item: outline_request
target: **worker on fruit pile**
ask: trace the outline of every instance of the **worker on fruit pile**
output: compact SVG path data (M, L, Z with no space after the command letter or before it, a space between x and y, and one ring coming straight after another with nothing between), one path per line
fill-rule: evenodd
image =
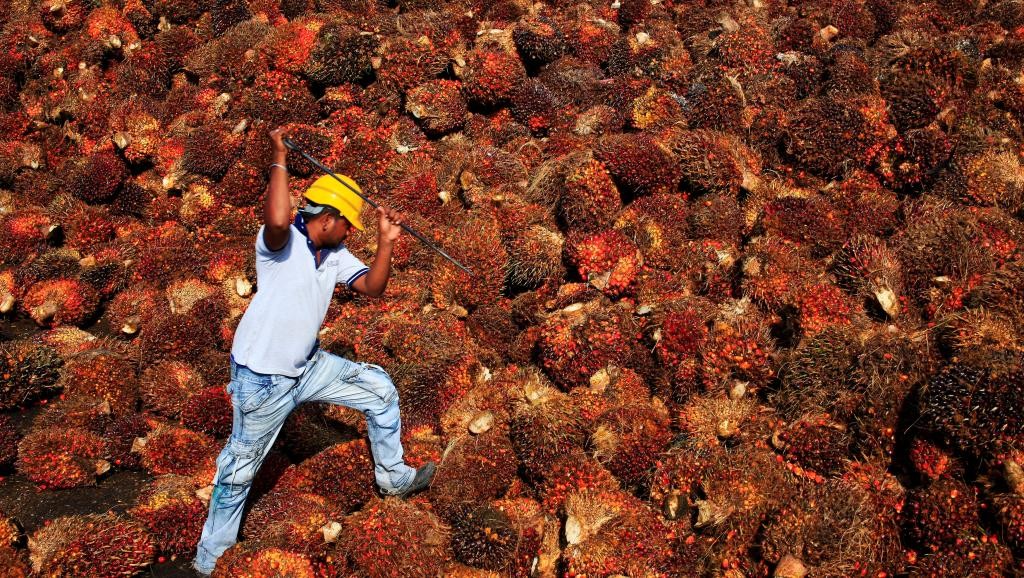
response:
M365 413L376 481L382 495L405 497L428 487L436 467L432 461L415 470L403 461L398 393L390 377L380 366L349 360L319 349L318 335L337 283L374 298L383 294L388 283L393 246L401 234L403 214L380 206L377 210L378 226L377 251L370 268L349 252L343 243L353 228L365 230L360 218L364 200L349 188L362 192L351 178L340 176L343 183L329 175L317 179L303 195L307 201L292 221L285 147L280 127L269 132L274 155L264 210L264 221L255 242L258 289L235 331L230 360L231 380L228 387L233 407L233 429L227 445L219 455L207 520L204 526L193 565L199 573L209 576L222 553L236 542L244 505L254 478L290 412L303 402L325 402L347 406Z

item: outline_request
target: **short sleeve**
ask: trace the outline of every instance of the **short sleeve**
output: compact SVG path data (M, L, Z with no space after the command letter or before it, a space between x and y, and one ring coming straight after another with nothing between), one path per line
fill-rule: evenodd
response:
M369 268L359 259L352 254L347 248L340 248L338 256L339 263L336 282L343 284L348 287L360 277L369 272Z
M265 225L262 225L259 230L256 237L256 259L264 261L280 261L287 254L286 250L291 243L294 236L294 231L289 231L289 238L283 246L276 251L270 250L265 243L264 235Z

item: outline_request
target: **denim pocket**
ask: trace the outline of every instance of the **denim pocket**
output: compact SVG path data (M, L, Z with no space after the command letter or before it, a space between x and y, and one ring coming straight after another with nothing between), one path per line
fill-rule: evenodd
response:
M229 386L233 401L242 413L248 413L260 408L269 398L272 393L273 383L268 377L266 380L252 380L240 378L236 378Z

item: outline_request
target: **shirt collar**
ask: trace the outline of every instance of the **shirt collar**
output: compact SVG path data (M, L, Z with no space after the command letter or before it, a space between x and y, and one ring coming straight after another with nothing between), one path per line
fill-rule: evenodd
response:
M318 252L313 242L309 237L307 225L301 213L297 213L293 224L305 238L306 245L314 259L314 266L316 266L318 262L322 263L323 260L330 251L329 249L320 249L320 259L318 259Z

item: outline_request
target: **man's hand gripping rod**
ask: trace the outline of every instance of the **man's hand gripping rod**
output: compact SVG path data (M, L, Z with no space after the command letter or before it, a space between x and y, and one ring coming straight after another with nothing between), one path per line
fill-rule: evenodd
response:
M311 156L299 146L288 138L284 137L282 141L287 147L299 153L307 160L319 169L332 177L376 209L379 205L369 198L353 188L347 183L341 179L329 168ZM419 233L404 223L399 224L406 231L422 242L430 248L457 266L468 274L472 275L472 271L468 268L460 263Z

